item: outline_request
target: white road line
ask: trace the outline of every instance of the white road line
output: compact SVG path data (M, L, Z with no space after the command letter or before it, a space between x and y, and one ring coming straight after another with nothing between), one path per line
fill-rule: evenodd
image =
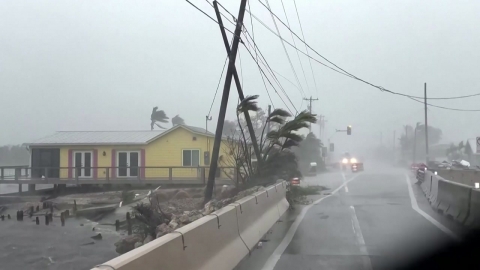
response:
M361 231L360 225L358 220L354 206L350 206L350 210L352 222L352 227L362 255L363 265L364 270L372 270L372 266L371 262L363 235Z
M408 174L405 174L411 202L412 208L435 226L452 238L456 241L460 241L460 238L456 235L449 229L444 226L432 217L419 208L417 201L413 193L413 190L411 186L412 185L409 177Z
M357 174L341 185L333 191L328 195L317 200L303 209L289 229L285 236L273 253L268 259L262 269L263 270L273 270L281 256L292 240L301 222L304 218L308 210L315 205L319 204L323 200L335 194L336 193L349 182L355 179L360 174Z
M345 184L344 188L345 190L345 192L349 192L348 185ZM345 175L343 172L341 173L344 181L345 183L346 179Z

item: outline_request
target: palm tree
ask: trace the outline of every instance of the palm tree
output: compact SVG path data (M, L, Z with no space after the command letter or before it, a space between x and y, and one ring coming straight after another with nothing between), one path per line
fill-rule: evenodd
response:
M316 123L316 116L307 111L302 111L293 119L287 122L286 118L293 116L284 109L275 109L266 119L258 141L254 132L249 138L239 120L241 114L244 114L250 111L258 112L259 108L256 101L258 95L246 97L237 107L237 123L239 127L240 135L232 140L235 145L241 146L234 149L240 153L233 153L242 160L235 160L236 164L245 164L247 168L245 177L246 183L245 188L251 185L260 184L259 181L269 181L277 176L284 177L285 179L294 174L299 174L297 161L295 155L290 148L299 144L304 138L296 133L301 129L309 127L310 123ZM212 198L214 181L209 179L205 193L204 204ZM256 155L258 161L256 165L252 164L252 152L251 147L255 148L259 142L259 150L262 154ZM274 124L275 127L265 135L266 128L269 124Z
M185 122L183 118L182 119L179 115L175 115L177 116L173 117L171 121L172 121L172 126L179 125L185 125Z
M155 122L168 123L168 118L163 110L158 111L158 107L154 107L151 114L151 130L153 130L155 125L160 128L165 129L165 128Z

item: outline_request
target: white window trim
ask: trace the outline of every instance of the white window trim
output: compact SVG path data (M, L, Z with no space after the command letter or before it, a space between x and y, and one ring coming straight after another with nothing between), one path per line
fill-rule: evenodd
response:
M201 153L201 149L195 148L188 148L180 150L182 151L181 166L184 167L188 167L186 168L190 167L190 168L192 167L197 168L197 166L185 166L183 162L184 161L183 157L184 159L184 151L198 151L199 153L199 162L198 166L200 166L202 163ZM193 160L191 155L191 161Z
M129 161L130 153L138 153L138 167L141 167L142 162L141 151L142 150L114 150L116 151L115 156L116 154L116 177L119 178L125 178L138 177L136 176L130 176L130 167L131 166L127 167L127 176L120 176L119 173L119 153L128 153L127 159L127 163ZM137 173L140 175L141 175L141 169L139 168Z
M86 153L90 153L91 155L91 162L90 166L91 170L90 176L78 176L78 178L93 178L94 171L93 166L94 156L94 151L90 150L73 150L72 153L73 168L72 169L72 176L75 177L75 173L76 167L75 168L76 160L75 154L78 153L82 153L83 160L85 156L84 154ZM82 170L84 175L84 167L82 167Z

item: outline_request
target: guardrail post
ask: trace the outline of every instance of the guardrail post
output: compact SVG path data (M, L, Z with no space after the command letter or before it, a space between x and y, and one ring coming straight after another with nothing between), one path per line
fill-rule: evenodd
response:
M48 179L48 168L47 166L44 170L44 176L47 181Z
M108 182L110 181L110 168L106 168L105 170L107 183Z
M4 167L0 168L0 179L2 179L3 181L4 177L4 168L2 168Z
M173 168L171 166L169 169L169 180L172 181L173 179L173 173L172 172Z
M19 179L19 174L18 169L15 169L14 172L14 177L15 181L18 181Z
M137 167L137 178L139 181L140 183L141 179L141 171L140 167Z

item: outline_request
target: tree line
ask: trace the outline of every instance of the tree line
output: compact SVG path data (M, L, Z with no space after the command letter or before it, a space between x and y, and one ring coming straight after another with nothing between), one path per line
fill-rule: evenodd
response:
M0 166L9 166L24 165L28 165L29 163L29 158L30 156L28 151L25 147L25 146L18 145L15 145L11 146L1 146L0 149Z

